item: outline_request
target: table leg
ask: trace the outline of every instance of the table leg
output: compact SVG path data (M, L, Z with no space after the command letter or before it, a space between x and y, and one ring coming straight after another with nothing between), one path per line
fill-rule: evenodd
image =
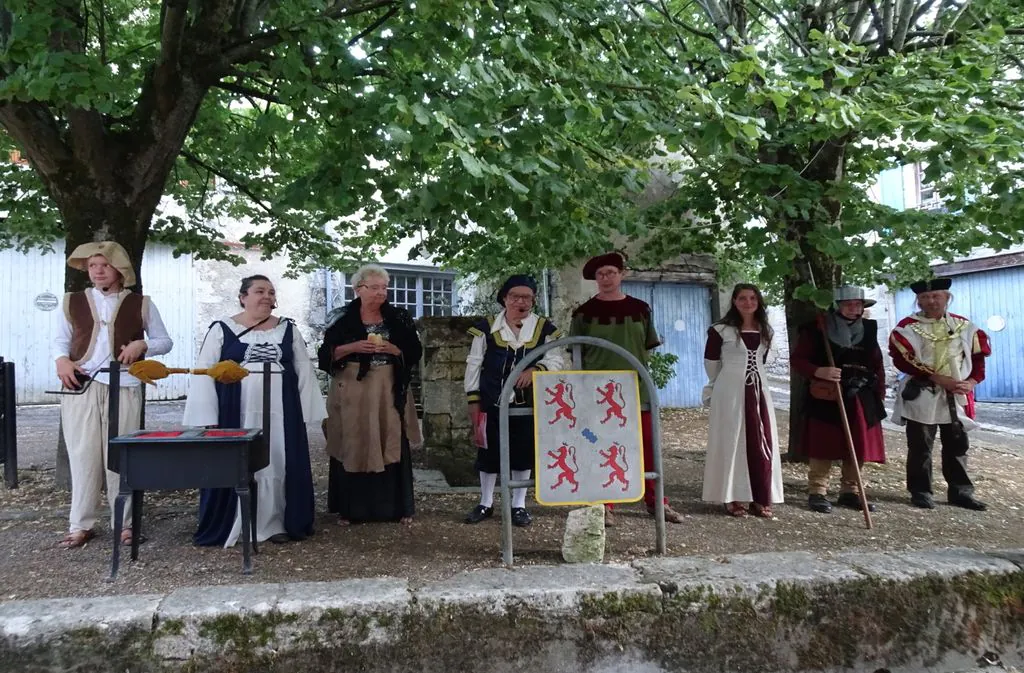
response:
M258 501L258 485L254 479L250 481L251 499L251 537L253 554L258 554L257 525Z
M236 487L236 492L239 498L239 502L241 517L241 533L243 552L243 574L248 575L252 573L251 546L252 533L251 498L250 490L247 483L245 486Z
M139 490L132 490L132 529L131 560L134 561L138 559L140 542L142 534L143 491Z
M123 525L125 502L130 494L130 492L120 491L115 500L114 510L113 541L112 563L111 574L107 581L112 581L116 579L119 570L120 552L120 538Z

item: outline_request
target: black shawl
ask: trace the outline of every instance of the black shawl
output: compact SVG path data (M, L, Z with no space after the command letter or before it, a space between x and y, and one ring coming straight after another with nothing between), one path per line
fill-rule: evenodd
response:
M389 333L389 339L402 353L402 357L386 356L391 359L395 368L393 391L396 410L403 412L412 369L422 357L422 347L411 316L406 310L385 302L380 308L384 324ZM369 371L373 354L353 354L336 361L332 356L334 347L367 339L368 334L360 315L361 300L357 298L348 304L335 322L327 327L323 342L318 351L318 367L332 376L345 364L352 361L360 363L357 380L361 381Z

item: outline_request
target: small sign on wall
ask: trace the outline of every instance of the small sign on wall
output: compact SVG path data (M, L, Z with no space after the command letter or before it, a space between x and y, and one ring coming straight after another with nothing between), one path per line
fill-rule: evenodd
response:
M572 505L633 502L642 499L644 491L640 398L637 372L627 371L576 371L534 372L533 377L535 437L536 441L535 497L541 505Z
M44 292L37 295L34 300L34 304L36 308L42 311L53 311L58 305L58 298L55 294L48 292Z

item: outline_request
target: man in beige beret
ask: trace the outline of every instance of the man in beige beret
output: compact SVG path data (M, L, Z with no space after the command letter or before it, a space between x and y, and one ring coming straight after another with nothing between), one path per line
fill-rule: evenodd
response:
M65 294L53 350L57 375L65 389L82 393L64 395L61 400L61 415L72 478L72 496L69 532L61 543L68 548L80 547L94 537L98 502L105 474L112 519L114 502L119 488L119 475L106 469L109 375L99 370L115 360L127 366L145 356L168 353L173 345L157 309L147 297L127 290L137 283L128 253L117 242L105 241L79 245L66 261L70 267L87 272L92 286L87 290ZM120 375L119 416L119 435L139 429L143 391L138 379L124 373ZM132 530L125 528L121 540L125 545L131 542ZM130 500L125 512L125 520L130 521Z

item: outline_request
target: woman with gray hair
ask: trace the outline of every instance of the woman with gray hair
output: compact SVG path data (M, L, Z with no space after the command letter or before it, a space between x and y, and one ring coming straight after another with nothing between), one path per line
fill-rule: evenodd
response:
M357 297L344 308L327 327L319 353L319 368L331 375L325 431L330 462L328 511L339 515L339 524L346 525L353 522L392 521L411 523L414 510L410 444L421 444L420 430L409 388L411 372L421 358L422 348L409 312L388 302L389 273L379 265L369 264L360 268L352 277L352 285Z

